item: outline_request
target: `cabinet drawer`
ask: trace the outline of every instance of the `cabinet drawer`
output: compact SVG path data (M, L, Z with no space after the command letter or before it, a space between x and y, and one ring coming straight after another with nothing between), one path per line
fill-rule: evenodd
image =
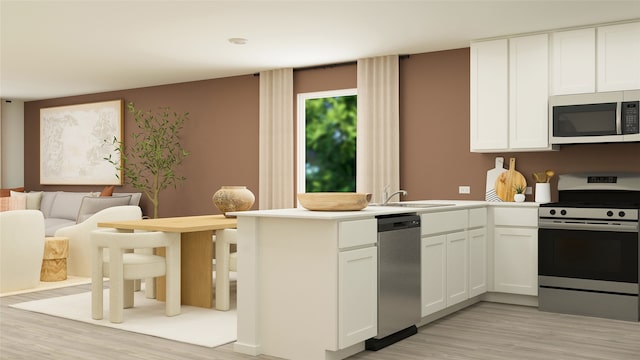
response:
M344 221L339 223L339 238L338 245L340 249L371 244L375 244L377 241L377 219L363 219L365 220Z
M422 214L421 217L421 234L426 235L440 233L457 231L467 229L468 214L467 210L459 210L457 211L449 211L432 213Z
M534 207L526 208L510 207L506 208L494 208L494 224L497 226L515 226L538 227L538 208Z
M478 208L474 209L470 209L469 212L469 223L468 228L485 227L487 224L487 209L485 208Z

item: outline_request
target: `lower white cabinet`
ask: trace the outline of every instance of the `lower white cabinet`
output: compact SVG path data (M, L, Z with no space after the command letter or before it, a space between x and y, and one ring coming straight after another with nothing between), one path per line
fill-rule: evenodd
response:
M437 236L422 237L421 248L421 278L422 284L421 288L422 308L421 314L423 317L443 309L447 306L446 301L446 250L447 242L446 235L437 235Z
M422 284L421 288L422 300L422 312L423 317L468 299L468 244L467 240L468 210L459 210L428 213L422 215L421 269Z
M494 290L498 292L526 295L532 295L537 296L538 289L537 248L537 228L496 227L494 230Z
M487 240L486 227L468 230L469 256L468 294L469 298L485 293L487 290L488 286L487 249Z
M467 234L466 230L446 235L446 244L447 269L446 273L447 305L448 307L468 299L468 255Z
M377 248L373 246L354 250L343 251L339 253L338 290L338 322L339 326L338 333L338 346L342 349L377 335Z

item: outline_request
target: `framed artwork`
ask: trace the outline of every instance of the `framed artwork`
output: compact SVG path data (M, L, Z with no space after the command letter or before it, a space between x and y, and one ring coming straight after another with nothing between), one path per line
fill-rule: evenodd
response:
M110 101L100 102L40 109L40 184L47 185L122 185L123 175L116 169L118 167L103 159L110 156L114 159L121 159L121 154L116 150L117 144L112 144L114 137L119 141L123 138L123 99Z

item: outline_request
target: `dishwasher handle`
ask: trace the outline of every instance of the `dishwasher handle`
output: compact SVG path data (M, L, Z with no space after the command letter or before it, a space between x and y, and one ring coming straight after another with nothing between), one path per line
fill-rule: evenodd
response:
M403 215L401 216L382 217L378 218L378 233L383 232L400 230L405 229L416 228L420 227L420 216L416 215Z

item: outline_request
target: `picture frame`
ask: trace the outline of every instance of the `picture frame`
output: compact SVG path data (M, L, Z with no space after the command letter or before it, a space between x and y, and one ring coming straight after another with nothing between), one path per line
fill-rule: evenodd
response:
M124 99L47 108L40 108L40 185L123 185L122 171L117 168L122 160L122 156L113 143L114 138L119 142L123 137ZM116 166L103 159L110 157L114 159L120 159Z

